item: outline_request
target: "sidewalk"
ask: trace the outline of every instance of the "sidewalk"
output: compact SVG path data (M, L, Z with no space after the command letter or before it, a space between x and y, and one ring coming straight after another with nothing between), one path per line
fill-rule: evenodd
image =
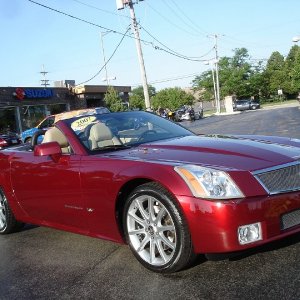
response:
M283 102L279 103L277 102L273 104L262 104L260 109L257 109L260 110L266 110L279 108L284 107L300 107L300 105L298 101L296 100L294 101L288 101L287 103ZM239 114L243 111L235 111L231 113L228 113L224 112L218 113L211 111L207 112L204 112L203 117L204 118L214 116L219 116L232 115ZM247 112L252 111L252 112L257 111L255 110L246 110Z

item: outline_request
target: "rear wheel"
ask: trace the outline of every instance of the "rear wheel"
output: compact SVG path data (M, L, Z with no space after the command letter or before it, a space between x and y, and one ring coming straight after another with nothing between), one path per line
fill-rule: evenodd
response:
M130 195L125 205L124 214L123 219L126 239L135 257L147 268L155 272L168 273L174 272L183 268L189 264L195 256L193 252L191 240L187 225L181 212L172 195L157 183L148 183L140 186Z
M0 234L6 234L18 231L22 228L24 224L19 222L15 219L14 215L8 203L7 199L0 189Z

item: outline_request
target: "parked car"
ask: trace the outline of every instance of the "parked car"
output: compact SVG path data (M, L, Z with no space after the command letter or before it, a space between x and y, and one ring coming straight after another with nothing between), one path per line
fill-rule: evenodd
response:
M247 100L236 100L233 105L234 110L242 111L243 110L252 110L259 109L260 107L260 103L257 101L251 100L245 99Z
M24 145L0 151L0 234L6 234L19 230L24 223L36 224L128 244L135 257L148 269L158 272L174 272L188 266L198 253L230 253L256 247L290 235L300 232L300 140L272 136L196 135L175 123L151 113L138 111L78 116L57 121L50 130L37 132L33 140L40 134L45 134L42 144Z
M8 147L18 145L22 143L22 142L18 134L12 132L8 132L6 133L0 133L0 150Z
M109 113L110 111L105 107L96 107L98 108L93 108L83 109L65 112L59 114L51 115L50 115L45 118L36 126L27 130L23 131L21 134L21 138L24 143L31 143L33 135L39 130L44 129L42 130L47 130L53 126L57 121L64 118L68 118L73 116L81 114L94 113Z

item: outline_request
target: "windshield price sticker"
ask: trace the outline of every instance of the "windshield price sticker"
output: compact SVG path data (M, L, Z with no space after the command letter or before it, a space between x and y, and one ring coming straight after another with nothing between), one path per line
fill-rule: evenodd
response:
M71 124L71 127L74 131L78 131L83 130L86 126L90 124L96 120L96 117L94 116L86 116L88 117L83 117L75 121Z

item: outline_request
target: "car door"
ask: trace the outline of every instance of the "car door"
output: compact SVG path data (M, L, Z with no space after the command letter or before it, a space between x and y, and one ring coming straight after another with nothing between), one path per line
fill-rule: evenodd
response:
M85 215L86 211L82 200L79 168L80 164L80 156L69 154L63 154L58 160L54 160L49 156L34 156L33 152L23 151L25 152L16 153L11 160L11 179L13 190L20 205L30 218L51 225L61 225L80 228L84 230L86 228Z

